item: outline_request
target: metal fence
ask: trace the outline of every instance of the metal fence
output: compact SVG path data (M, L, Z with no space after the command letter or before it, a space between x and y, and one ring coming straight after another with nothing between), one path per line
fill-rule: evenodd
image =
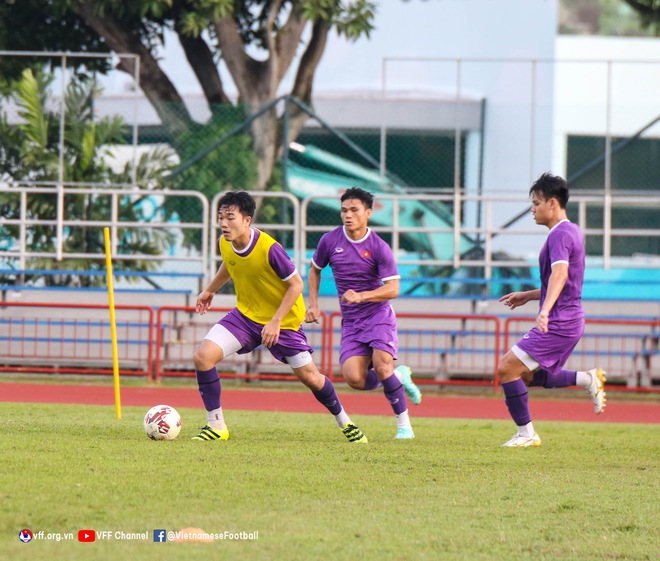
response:
M47 303L4 303L0 308L0 372L106 374L113 372L111 331L107 307L102 305ZM479 385L498 389L498 359L512 344L534 325L534 318L519 316L502 319L496 316L477 314L398 313L399 362L411 366L417 382L428 385ZM195 314L193 306L117 306L118 361L121 374L143 376L158 380L163 377L194 377L192 356L213 322L227 312L227 308L212 308L212 318ZM586 371L598 365L608 372L608 380L620 389L657 390L660 382L660 320L587 318L584 335L567 363L567 368ZM290 368L274 359L267 349L260 347L249 353L231 356L221 362L222 376L248 380L295 380ZM305 324L304 328L319 369L334 380L341 381L339 364L340 314L323 314L318 324Z
M609 378L625 382L628 388L649 388L660 375L660 367L657 357L660 346L660 321L647 320L588 318L585 321L585 332L565 367L569 369L585 371L598 366L609 372ZM535 319L530 317L507 318L504 325L504 344L506 348L527 332Z
M203 194L193 191L155 191L96 187L24 185L0 188L0 201L6 213L0 220L0 286L17 288L34 286L105 287L103 228L110 227L113 258L120 287L178 290L195 293L213 276L220 262L216 240L219 234L213 219L217 214L218 194L210 203ZM536 285L537 254L547 230L535 226L507 228L498 223L499 207L520 202L519 196L462 196L458 191L452 195L383 194L379 196L370 224L392 246L402 275L402 293L414 295L495 295L531 284ZM603 258L587 261L588 270L646 271L648 275L626 285L620 283L618 297L655 297L660 263L657 257L612 251L620 239L653 241L660 245L660 227L619 227L611 220L595 225L590 219L590 209L604 207L607 214L622 204L660 211L660 196L613 195L606 198L577 194L570 201L568 212L584 231L587 243L601 246ZM257 220L256 225L272 234L289 251L298 269L304 276L320 236L340 223L338 194L308 196L301 201L288 192L251 192L260 203L260 215L271 213L271 222ZM478 229L459 223L452 211L467 200L482 205L485 221ZM84 216L66 216L60 223L55 217L58 197L65 206L93 209ZM191 201L201 209L196 220L183 221L175 211ZM330 225L318 219L318 212L331 212L335 218ZM613 275L611 283L623 280Z
M526 189L538 173L551 169L567 177L573 191L568 215L586 232L588 271L598 271L588 283L631 282L630 297L652 296L660 269L660 157L660 61L489 59L420 59L388 58L383 61L381 92L374 97L328 99L319 94L314 110L286 97L261 109L286 123L289 110L306 111L310 117L296 144L286 145L265 192L254 192L261 199L256 223L270 232L288 249L303 274L320 234L339 223L338 195L348 186L359 185L377 194L372 226L394 246L411 294L496 294L515 281L524 284L533 270L544 231L530 227ZM132 56L133 78L111 70L106 85L123 75L128 93L91 93L77 113L67 103L78 82L72 68L82 61L112 61L111 55L87 53L1 53L3 64L19 65L25 59L57 60L60 67L43 93L49 126L44 145L34 154L22 128L29 117L19 94L2 99L0 111L6 118L0 136L0 286L98 286L103 280L100 227L112 227L113 255L125 286L196 292L217 267L215 218L218 193L228 189L255 189L259 166L250 138L250 119L261 119L238 106L208 106L203 99L185 99L185 105L158 102L159 112L140 93L137 82L139 60ZM106 125L114 119L123 122L120 144L97 147L92 163L75 150L82 125ZM164 119L190 116L189 128L174 136ZM409 93L417 75L425 75L430 91ZM647 271L630 280L608 271Z
M112 328L106 305L47 303L16 303L4 302L0 309L0 372L107 374L113 374ZM154 325L154 309L143 306L117 306L117 356L123 375L136 375L149 377L153 374Z

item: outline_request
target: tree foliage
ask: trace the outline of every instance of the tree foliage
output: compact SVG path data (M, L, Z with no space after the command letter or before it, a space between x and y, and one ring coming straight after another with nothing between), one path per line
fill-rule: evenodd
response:
M653 29L656 35L660 35L660 0L623 0L636 11L640 14L643 24Z
M159 56L167 31L175 33L212 111L220 104L230 103L219 64L222 60L239 95L237 103L242 104L249 115L276 98L285 76L293 76L293 85L289 93L307 102L311 100L313 78L332 30L352 41L370 34L375 14L375 3L367 0L142 0L23 0L10 4L5 3L0 11L4 29L0 36L0 49L47 49L93 50L138 54L140 86L174 139L189 132L193 121L184 104L180 93L161 67ZM292 116L289 125L289 138L283 140L277 114L274 109L255 121L252 126L253 146L258 162L255 188L265 187L284 143L295 139L307 119L303 113ZM14 24L30 12L34 17L28 38ZM118 68L132 75L135 70L133 59L121 59ZM51 28L47 25L59 16L67 26ZM80 68L86 67L84 60L74 63ZM32 38L38 39L28 47Z
M69 84L65 98L65 124L63 150L60 155L60 113L47 108L51 78L47 74L26 69L14 86L21 123L11 126L4 115L0 121L0 179L9 187L29 182L38 184L58 181L63 163L63 182L128 184L134 174L140 186L146 189L145 197L163 185L163 181L172 164L172 150L158 148L142 155L134 173L129 163L119 172L114 171L108 163L112 147L122 141L127 125L118 117L95 119L92 99L100 93L94 81L81 82L74 80ZM104 260L94 258L66 258L60 261L46 256L27 259L26 268L32 270L61 270L62 274L34 274L27 280L52 285L100 286L106 282L103 276L92 276L89 272L105 270ZM31 223L28 233L27 244L32 254L51 254L55 253L56 227L52 223L57 218L57 198L51 193L31 194L27 199L27 218ZM172 236L157 228L141 229L122 227L117 253L128 255L159 255L169 248ZM63 213L67 221L108 221L111 217L109 196L65 195ZM65 233L63 250L65 254L104 254L103 230L95 226L69 227ZM10 188L0 193L0 207L4 219L17 221L21 216L20 200ZM121 197L119 212L120 221L140 221L140 197ZM157 260L126 260L121 269L128 271L151 271L159 265ZM19 224L3 224L0 228L0 236L7 241L19 238ZM4 283L12 283L13 279L5 276Z

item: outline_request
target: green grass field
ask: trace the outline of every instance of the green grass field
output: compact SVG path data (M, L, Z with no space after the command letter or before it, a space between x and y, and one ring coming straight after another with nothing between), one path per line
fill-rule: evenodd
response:
M115 420L112 407L2 403L0 442L0 560L51 559L71 561L93 559L150 559L385 560L635 560L657 560L660 549L660 426L538 422L544 446L534 449L506 449L499 447L514 432L510 422L415 419L415 441L394 441L393 420L385 417L354 417L371 441L367 446L348 444L328 415L229 411L227 415L233 437L227 442L201 443L188 440L204 419L198 410L180 409L185 424L180 437L172 442L152 442L143 434L141 424L146 408L124 407L122 420ZM224 540L211 543L153 543L153 529L180 530L190 526L210 532L258 532L258 539L250 541ZM98 540L94 543L78 543L79 529L132 533L149 532L147 541ZM22 528L49 533L73 533L72 540L36 540L24 545L16 537Z

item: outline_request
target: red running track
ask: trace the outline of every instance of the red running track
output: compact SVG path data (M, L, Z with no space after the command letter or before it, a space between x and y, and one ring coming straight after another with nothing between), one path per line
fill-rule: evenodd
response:
M530 399L530 409L535 420L624 423L660 423L660 403L638 403L623 401L613 392L608 395L607 409L601 416L595 416L590 398L586 396L573 400ZM9 402L86 404L114 405L114 390L112 386L15 383L0 383L0 401ZM301 391L289 391L243 390L228 388L222 391L223 409L322 413L326 410L308 393ZM443 418L497 419L510 420L503 399L471 397L451 397L425 396L420 406L411 406L411 413L416 417ZM149 407L156 404L163 403L176 407L203 407L197 389L152 387L123 387L121 391L121 405ZM391 415L391 409L381 393L340 393L340 399L347 412L352 415Z

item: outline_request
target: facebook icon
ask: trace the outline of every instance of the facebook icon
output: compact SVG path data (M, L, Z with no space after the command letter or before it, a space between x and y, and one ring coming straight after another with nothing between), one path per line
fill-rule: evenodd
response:
M167 541L167 535L166 530L160 529L157 529L153 530L153 541L162 543Z

